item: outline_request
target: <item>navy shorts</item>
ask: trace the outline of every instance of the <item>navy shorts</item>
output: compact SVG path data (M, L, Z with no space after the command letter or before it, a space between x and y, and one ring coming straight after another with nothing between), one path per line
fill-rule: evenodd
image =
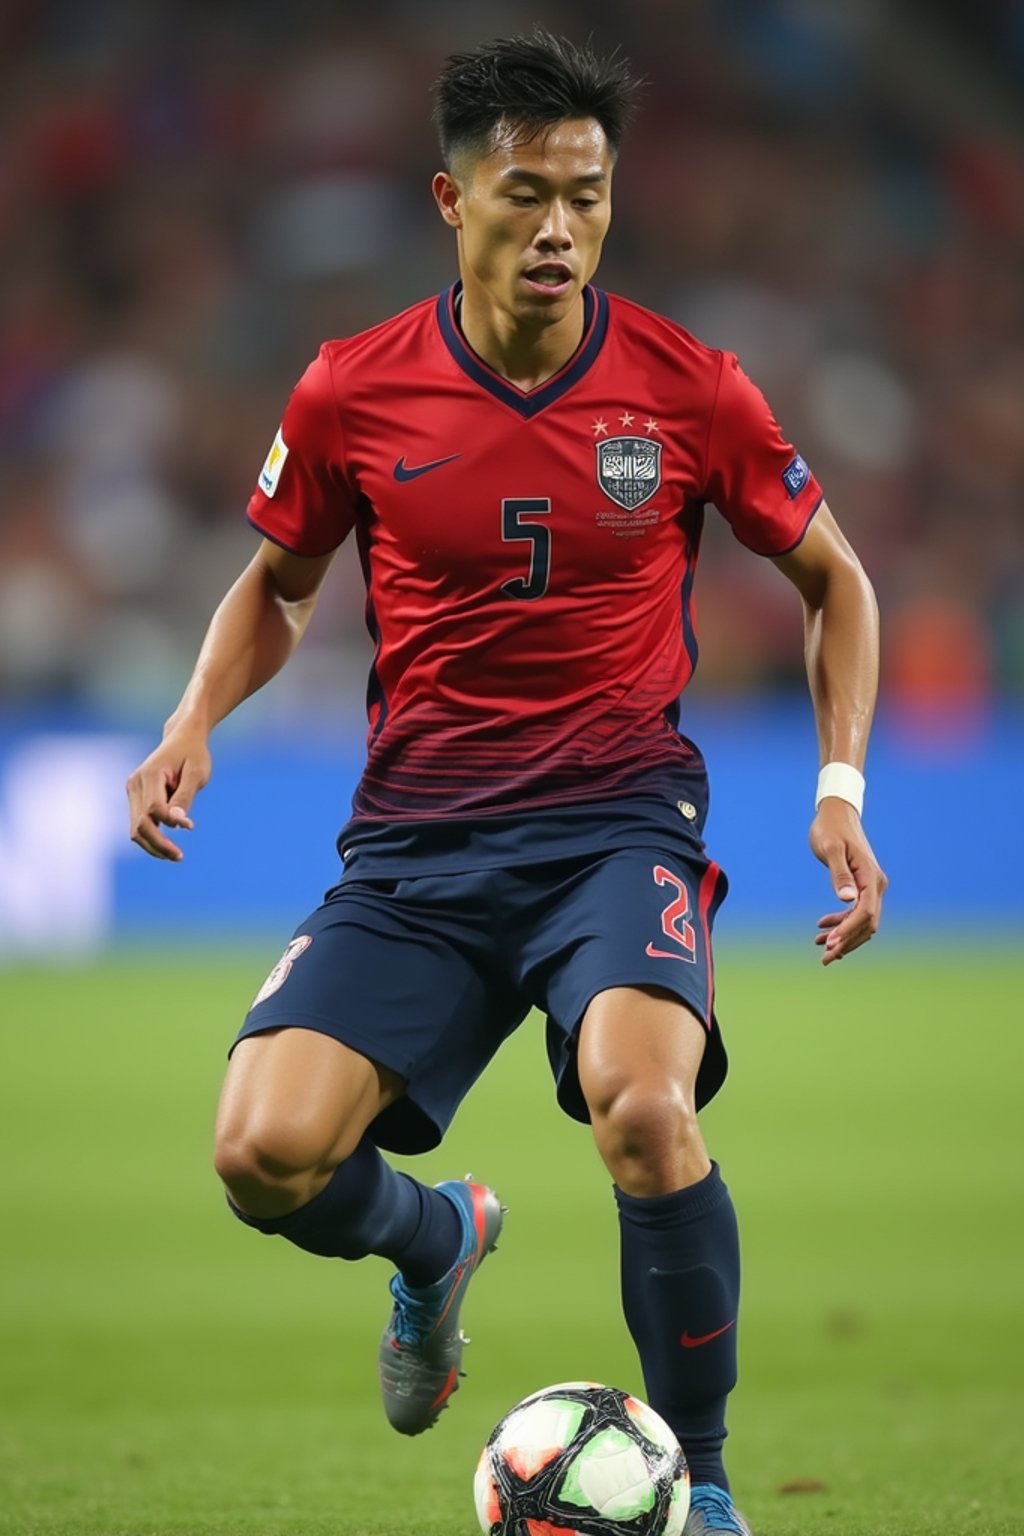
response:
M587 1006L599 991L621 985L654 985L678 996L705 1025L709 1037L697 1083L698 1108L709 1100L725 1080L726 1058L713 1010L712 923L727 886L723 873L707 856L695 828L682 823L628 834L628 846L608 847L607 826L596 819L601 846L571 852L533 837L531 859L453 872L382 875L383 858L367 876L358 857L319 907L301 924L255 999L237 1038L283 1027L302 1027L330 1035L406 1079L406 1092L377 1118L369 1131L376 1144L401 1154L425 1151L439 1143L463 1097L507 1037L534 1006L547 1015L547 1048L561 1106L578 1120L589 1120L575 1065L575 1038Z

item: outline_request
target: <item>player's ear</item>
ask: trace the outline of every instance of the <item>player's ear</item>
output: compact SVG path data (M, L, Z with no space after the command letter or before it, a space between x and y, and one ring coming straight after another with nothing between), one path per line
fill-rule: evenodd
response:
M461 192L458 184L448 171L440 171L433 177L432 188L442 218L451 228L461 228L462 223L461 212Z

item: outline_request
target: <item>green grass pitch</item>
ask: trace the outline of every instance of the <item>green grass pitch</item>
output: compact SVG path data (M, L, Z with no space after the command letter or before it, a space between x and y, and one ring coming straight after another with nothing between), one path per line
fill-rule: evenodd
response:
M617 1298L617 1236L609 1185L586 1133L555 1110L537 1019L530 1020L468 1100L445 1148L415 1166L429 1180L471 1172L494 1183L511 1208L501 1250L484 1269L466 1304L469 1378L435 1431L411 1442L392 1435L377 1405L374 1349L387 1309L385 1263L326 1263L245 1230L227 1216L209 1165L210 1126L227 1042L274 955L133 957L84 968L0 971L0 1133L3 1153L0 1294L0 1532L52 1536L473 1536L471 1478L479 1448L493 1424L522 1394L554 1381L587 1376L642 1390ZM1020 1117L1024 962L951 942L932 950L878 946L824 973L811 950L780 957L721 944L719 1002L734 1066L725 1094L704 1115L705 1132L735 1195L744 1234L745 1298L729 1461L736 1494L760 1536L1019 1536L1024 1529L1024 1243Z

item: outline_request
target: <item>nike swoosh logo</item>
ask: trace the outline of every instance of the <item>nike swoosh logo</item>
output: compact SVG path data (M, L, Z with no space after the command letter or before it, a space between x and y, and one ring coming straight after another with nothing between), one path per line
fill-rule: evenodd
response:
M699 1347L707 1343L725 1333L734 1326L736 1320L734 1319L722 1327L704 1335L693 1337L685 1330L679 1341L682 1347L690 1349Z
M405 482L413 480L460 457L460 452L417 466L407 466L404 455L396 462L393 473L396 481Z

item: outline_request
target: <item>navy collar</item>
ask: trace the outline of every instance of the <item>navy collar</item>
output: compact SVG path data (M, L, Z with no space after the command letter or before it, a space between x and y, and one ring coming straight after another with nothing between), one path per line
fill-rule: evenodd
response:
M441 335L454 360L466 375L524 418L529 419L563 396L589 370L601 350L608 327L608 299L604 292L589 284L583 288L584 312L583 335L579 346L561 370L534 390L525 392L510 384L487 365L466 342L456 318L456 309L461 298L462 284L460 280L438 296L436 310Z

